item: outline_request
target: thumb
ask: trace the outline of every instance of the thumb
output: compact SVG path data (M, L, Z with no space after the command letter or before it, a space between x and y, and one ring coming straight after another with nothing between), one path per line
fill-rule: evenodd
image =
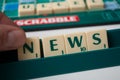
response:
M0 51L9 50L16 49L22 46L25 42L26 37L25 36L25 32L19 28L11 25L0 25Z

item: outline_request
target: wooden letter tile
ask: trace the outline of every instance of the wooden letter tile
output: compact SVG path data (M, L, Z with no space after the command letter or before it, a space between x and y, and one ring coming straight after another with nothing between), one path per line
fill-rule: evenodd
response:
M108 48L107 34L105 29L101 29L99 30L95 30L86 32L87 39L88 51L92 50L96 50Z
M86 0L86 2L88 9L103 9L104 8L104 4L103 0Z
M40 45L39 38L27 38L26 42L23 47L19 48L18 51L18 60L24 60L31 59L40 58L41 55L40 50Z
M52 9L51 5L52 7L51 3L40 3L38 4L37 5L37 10L36 8L37 15L46 14L52 14Z
M54 14L55 13L68 13L68 3L66 2L53 2L52 4Z
M67 34L63 37L65 38L66 52L68 54L78 52L83 52L87 51L86 37L85 33L81 32L76 33L68 34Z
M70 12L74 12L85 11L86 10L86 6L84 0L67 0L67 1L69 5Z
M43 47L44 57L55 56L64 54L65 52L64 38L64 36L62 35L57 35L59 36L54 36L46 37L42 39L43 43Z
M20 4L19 6L18 13L19 11L19 16L24 16L35 15L35 8L34 4Z

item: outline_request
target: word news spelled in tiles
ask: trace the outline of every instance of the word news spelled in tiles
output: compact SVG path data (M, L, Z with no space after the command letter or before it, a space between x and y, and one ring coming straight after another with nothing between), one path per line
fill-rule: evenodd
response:
M19 60L23 60L32 59L41 58L41 55L45 56L43 57L48 57L61 55L70 54L78 53L82 53L93 50L105 49L108 48L108 44L107 33L105 29L98 29L100 30L95 30L83 32L72 33L68 34L52 36L46 37L41 38L43 39L35 38L28 38L24 46L18 49L18 58ZM40 42L41 40L41 44ZM40 47L41 46L43 47Z

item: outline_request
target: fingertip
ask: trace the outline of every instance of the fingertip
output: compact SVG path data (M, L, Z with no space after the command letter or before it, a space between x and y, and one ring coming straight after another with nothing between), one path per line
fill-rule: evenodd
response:
M8 48L13 48L13 49L16 49L22 46L25 44L25 41L26 41L26 36L25 36L25 32L23 30L20 30L20 29L19 30L13 31L8 34L8 39L7 40L8 40L8 43L7 46ZM13 44L13 45L12 44ZM12 46L11 45L12 45Z
M0 42L1 46L0 47L0 51L10 50L17 49L20 47L21 47L25 44L26 38L25 32L21 29L17 27L5 25L2 25L2 27L0 27L0 30L2 30L2 32L0 36L1 37Z

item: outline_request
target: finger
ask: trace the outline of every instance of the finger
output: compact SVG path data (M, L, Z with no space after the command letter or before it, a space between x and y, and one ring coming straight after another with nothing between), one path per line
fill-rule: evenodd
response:
M1 12L0 13L0 24L4 24L9 25L17 26L15 23L4 14Z
M25 32L17 27L12 26L8 25L0 25L0 51L9 50L16 49L20 47L24 44L26 39L25 34Z

